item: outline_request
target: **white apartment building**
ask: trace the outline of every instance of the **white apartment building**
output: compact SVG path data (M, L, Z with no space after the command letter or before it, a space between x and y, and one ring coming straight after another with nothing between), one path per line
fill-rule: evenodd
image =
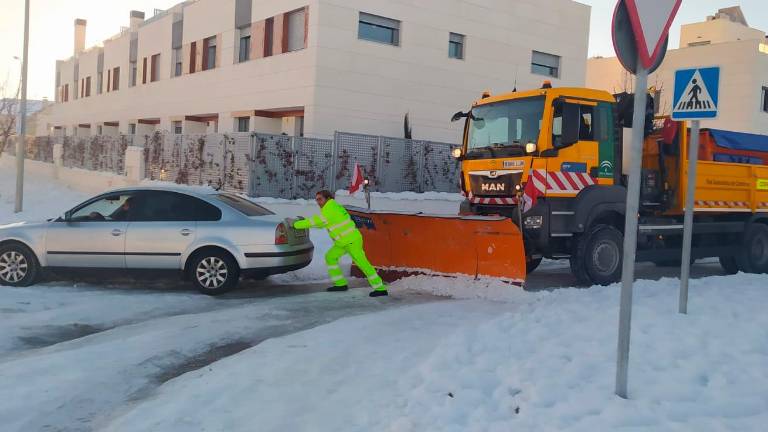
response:
M694 67L720 66L721 70L720 85L719 118L700 122L702 127L761 134L768 134L768 42L765 32L749 27L740 7L720 9L714 16L708 17L706 21L681 26L679 49L669 50L663 63L657 71L649 76L649 86L654 86L659 94L658 110L662 114L671 114L675 70ZM633 79L622 67L616 58L589 58L587 66L587 86L617 93L632 87Z
M585 85L590 7L568 0L189 0L146 20L142 12L130 13L130 26L98 46L84 49L85 20L75 21L75 56L56 62L56 103L44 121L54 134L146 134L158 130L186 133L254 131L329 138L337 131L402 136L406 112L415 138L457 142L461 126L448 121L454 112L465 109L487 89L494 93L541 86L543 80L551 80L555 86L581 86Z

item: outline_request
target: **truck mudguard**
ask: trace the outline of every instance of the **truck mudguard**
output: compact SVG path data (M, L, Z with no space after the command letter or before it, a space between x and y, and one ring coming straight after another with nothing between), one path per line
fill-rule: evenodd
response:
M584 232L590 225L593 220L602 213L608 211L616 212L622 215L625 215L627 189L622 186L594 185L584 189L577 195L574 205L574 215L572 228L572 232L577 233Z

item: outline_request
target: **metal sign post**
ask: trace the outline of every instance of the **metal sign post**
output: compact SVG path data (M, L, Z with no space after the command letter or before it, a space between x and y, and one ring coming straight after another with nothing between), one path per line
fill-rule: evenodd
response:
M699 135L700 123L698 119L691 122L691 127L688 158L688 168L686 198L684 218L684 225L683 246L681 264L681 282L679 296L679 313L687 315L688 289L691 264L691 255L694 207L695 203L694 198L697 174L697 168L699 144Z
M646 93L648 73L644 66L638 65L636 77L632 137L625 219L624 252L622 274L622 281L619 320L619 330L617 354L616 389L616 395L627 399L628 371L631 327L632 300L636 251L642 160L644 134L645 114L647 99Z
M29 36L29 20L30 0L25 0L25 13L24 36L22 65L21 84L21 98L19 116L18 120L20 125L19 132L17 137L16 150L17 171L15 201L15 213L20 213L23 209L23 191L24 169L26 146L26 127L27 105L27 86L28 64Z
M642 161L647 93L648 74L658 68L665 56L669 30L682 0L619 0L614 12L613 29L613 40L617 55L625 69L636 75L629 176L627 184L624 247L617 355L617 364L615 394L622 398L628 398L628 372L631 328L632 296L636 253Z
M699 144L700 118L715 118L718 114L720 69L716 67L679 70L675 73L672 119L677 120L691 120L688 160L687 182L684 221L683 246L681 262L681 279L679 297L679 313L687 315L689 279L690 275L693 227Z

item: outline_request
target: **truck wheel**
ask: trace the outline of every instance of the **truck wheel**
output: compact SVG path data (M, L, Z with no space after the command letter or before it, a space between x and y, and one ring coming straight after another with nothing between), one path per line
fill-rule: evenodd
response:
M736 258L739 268L748 273L768 273L768 226L758 223L752 223L744 234L741 250Z
M541 263L543 259L543 258L539 257L541 258L532 259L528 259L526 262L526 268L527 274L529 274L536 270Z
M737 274L739 271L739 267L736 258L733 256L719 256L719 262L726 274L731 275Z
M575 250L571 258L571 269L578 282L583 285L590 284L606 286L621 280L623 248L623 234L613 226L600 224L593 227L589 232L578 239Z

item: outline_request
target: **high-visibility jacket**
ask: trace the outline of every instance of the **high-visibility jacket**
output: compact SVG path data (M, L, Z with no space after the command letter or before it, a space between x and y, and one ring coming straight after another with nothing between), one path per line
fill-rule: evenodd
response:
M321 209L321 214L311 216L310 218L299 220L294 222L293 227L297 229L322 228L326 228L330 236L334 243L341 246L350 244L358 240L362 240L362 236L356 227L354 222L344 207L339 204L333 199L329 199Z

